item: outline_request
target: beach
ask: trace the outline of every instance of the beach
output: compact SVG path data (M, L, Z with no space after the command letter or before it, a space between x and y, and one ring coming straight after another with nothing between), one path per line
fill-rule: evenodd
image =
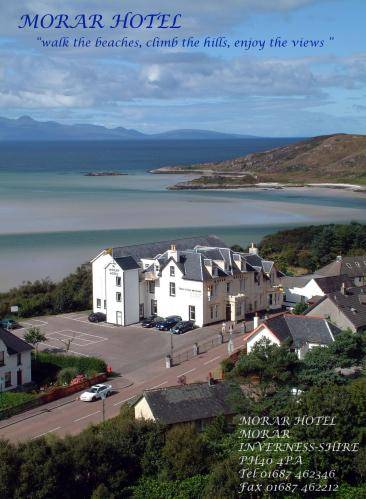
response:
M279 189L251 188L237 190L189 191L169 191L167 186L188 179L186 175L154 175L147 172L148 168L162 162L171 163L174 153L181 163L187 144L175 145L176 151L170 150L166 157L155 157L159 150L156 144L142 152L121 144L119 149L114 145L99 156L95 153L104 147L89 148L87 155L82 147L68 146L67 153L50 148L39 151L29 150L29 156L20 160L16 152L3 155L0 166L0 290L6 290L24 281L44 278L61 279L78 265L88 261L105 247L132 244L208 233L220 235L228 244L238 243L244 246L253 240L258 243L264 235L285 228L333 222L366 221L366 197L364 193L317 186ZM128 175L89 177L84 175L85 171L121 171ZM216 144L217 154L222 154L222 146ZM185 159L192 162L192 150ZM200 145L194 145L201 154ZM232 154L236 155L237 151L234 146ZM210 149L211 155L216 153Z

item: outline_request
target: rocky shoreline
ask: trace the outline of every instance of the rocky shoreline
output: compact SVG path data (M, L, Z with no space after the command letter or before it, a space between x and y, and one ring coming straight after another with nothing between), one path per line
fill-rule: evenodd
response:
M119 172L105 171L107 172L90 172L84 173L84 176L95 177L114 176L123 176L128 175L127 173Z
M176 183L167 187L168 190L233 190L253 188L264 190L277 190L289 188L310 188L312 187L345 190L362 193L366 193L366 187L362 185L354 184L331 182L298 182L294 183L288 182L259 182L257 176L247 172L235 172L197 169L180 167L163 167L158 169L148 170L152 174L199 175L189 180ZM247 182L243 181L249 179L252 181ZM242 178L242 181L237 181ZM230 181L225 182L226 179Z

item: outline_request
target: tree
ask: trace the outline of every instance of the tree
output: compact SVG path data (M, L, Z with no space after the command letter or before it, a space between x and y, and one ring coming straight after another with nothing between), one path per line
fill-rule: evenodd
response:
M45 342L47 338L46 337L41 331L38 327L30 327L24 336L24 340L35 348L36 355L37 355L38 349L38 344L42 342Z
M261 400L269 397L270 398L279 390L288 389L296 385L297 374L300 364L296 354L290 351L287 345L279 346L271 343L265 339L256 343L249 354L240 357L235 367L230 373L230 378L238 378L248 385L249 389L255 400Z
M293 313L296 315L301 315L306 311L308 307L306 303L303 303L301 302L296 304L293 310Z
M167 433L165 445L162 450L162 454L166 462L166 473L169 478L181 480L190 477L204 473L207 468L207 458L206 447L201 436L198 433L193 424L183 424L172 427Z
M0 499L7 499L14 496L19 470L20 461L18 455L16 448L11 444L6 441L2 440L0 443Z
M64 346L65 347L65 351L66 353L69 352L71 345L75 338L75 333L72 333L74 334L70 337L66 339L63 339L57 338Z

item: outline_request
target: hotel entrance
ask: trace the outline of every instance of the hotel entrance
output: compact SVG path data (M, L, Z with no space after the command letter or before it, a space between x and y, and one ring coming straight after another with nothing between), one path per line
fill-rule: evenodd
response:
M232 305L228 304L226 306L226 321L231 321L231 306Z
M116 324L118 325L122 325L122 313L121 311L117 311L116 314Z

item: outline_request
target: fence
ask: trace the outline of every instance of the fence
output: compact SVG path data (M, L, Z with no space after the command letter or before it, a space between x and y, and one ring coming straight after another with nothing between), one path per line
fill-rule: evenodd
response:
M104 373L71 386L53 388L49 391L44 393L36 398L18 405L6 408L0 411L0 420L2 420L48 403L76 393L94 384L103 382L107 379L107 375Z
M227 333L223 334L218 334L214 337L201 343L197 343L197 348L195 348L195 345L185 351L173 355L171 365L174 366L181 364L183 362L187 361L200 354L205 353L211 349L222 344L227 343L230 339L230 335ZM232 334L233 338L241 333L237 332Z

